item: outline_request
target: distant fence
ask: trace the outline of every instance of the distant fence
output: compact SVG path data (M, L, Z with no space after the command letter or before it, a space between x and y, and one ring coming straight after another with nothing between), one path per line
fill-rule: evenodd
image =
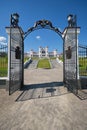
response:
M8 48L7 44L4 43L0 43L0 77L7 77L8 67Z
M87 46L79 46L78 50L79 52L79 76L87 76Z
M77 96L81 99L83 99L81 100L87 99L87 46L85 46L79 45L78 50L78 52L79 56L78 54L79 58L78 56L79 60L79 77L78 88L78 92Z

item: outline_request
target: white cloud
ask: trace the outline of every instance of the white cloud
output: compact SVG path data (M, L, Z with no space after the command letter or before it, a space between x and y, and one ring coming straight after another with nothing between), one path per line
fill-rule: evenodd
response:
M40 36L36 36L36 39L40 39L41 37Z
M2 45L6 46L8 44L5 42L0 42L0 45Z
M2 36L0 36L0 42L6 42L6 38Z
M6 46L7 45L6 40L6 38L2 36L0 36L0 45L2 45Z

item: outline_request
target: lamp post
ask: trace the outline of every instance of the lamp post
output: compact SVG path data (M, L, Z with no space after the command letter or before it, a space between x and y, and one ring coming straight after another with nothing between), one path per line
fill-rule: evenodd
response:
M76 27L76 15L69 14L67 18L68 22L68 27Z
M73 15L71 14L69 14L67 18L68 22L68 26L71 27L73 26Z
M15 13L13 14L11 14L11 26L16 27L18 27L19 18L19 14Z

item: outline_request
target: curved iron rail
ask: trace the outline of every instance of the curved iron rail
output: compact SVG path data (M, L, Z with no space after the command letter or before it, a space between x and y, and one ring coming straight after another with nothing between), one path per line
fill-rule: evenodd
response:
M28 35L33 31L40 29L49 29L55 31L62 39L62 32L60 32L60 30L58 28L54 27L50 21L46 20L38 20L40 21L36 21L33 27L29 28L27 32L24 33L24 40L27 36Z

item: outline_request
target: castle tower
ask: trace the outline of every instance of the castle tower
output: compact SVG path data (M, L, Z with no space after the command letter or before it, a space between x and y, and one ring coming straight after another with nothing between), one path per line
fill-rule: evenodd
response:
M30 57L33 57L33 50L31 48L30 53Z
M39 57L48 57L49 56L48 51L48 47L42 48L40 45L39 50Z
M58 55L57 50L56 48L53 52L55 58L56 56L57 58L57 53Z
M39 57L41 57L41 49L42 47L40 45L39 50Z
M49 46L45 47L45 51L46 55L44 56L48 57L49 56L48 51L48 47Z

